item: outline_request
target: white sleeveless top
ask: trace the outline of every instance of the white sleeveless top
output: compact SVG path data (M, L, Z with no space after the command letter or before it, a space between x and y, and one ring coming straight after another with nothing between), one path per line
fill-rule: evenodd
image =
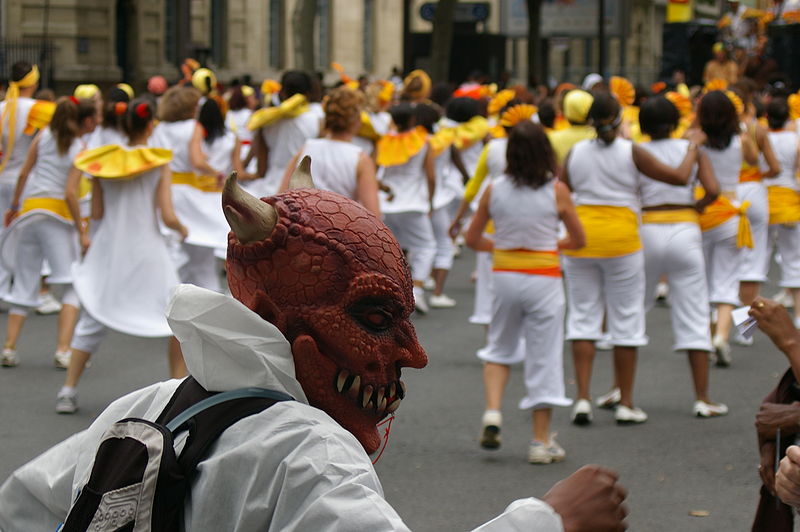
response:
M448 147L439 154L434 160L434 169L436 176L436 182L433 201L433 205L434 209L439 209L449 204L454 200L463 196L464 186L462 175L452 162L452 155L451 151L452 147Z
M319 136L320 130L320 117L314 112L310 110L296 117L283 119L262 129L264 138L269 149L268 156L268 168L267 173L278 176L278 185L283 173L291 160L307 140Z
M492 139L488 144L487 159L488 177L493 179L505 173L507 162L506 154L507 150L508 138L499 138L497 139Z
M382 136L388 133L391 123L391 115L387 112L381 111L377 113L368 113L373 128L378 135ZM353 136L352 143L359 147L369 156L371 156L375 147L374 141L358 136Z
M85 148L83 140L79 138L75 139L66 153L62 154L58 152L57 142L49 127L42 131L38 145L38 150L36 162L27 181L23 194L24 198L56 198L63 199L65 195L65 188L68 174L73 165L74 158Z
M302 154L299 160L308 155L312 158L311 171L316 188L331 191L351 199L357 200L357 168L362 151L359 147L351 143L324 138L309 139L302 148Z
M708 156L712 166L721 191L726 192L735 192L739 181L739 177L743 160L742 146L740 136L736 133L732 138L728 147L722 150L713 149L708 147L703 147L703 152Z
M170 164L173 173L178 173L195 172L191 164L189 154L189 145L194 132L196 122L193 118L174 122L160 122L155 128L148 142L148 146L152 147L168 149L172 151L173 158Z
M493 181L489 207L489 211L495 227L493 238L496 249L522 249L547 251L556 249L559 231L559 219L555 194L555 181L551 180L538 188L515 185L509 176L504 174Z
M428 198L428 185L423 165L429 146L426 145L403 165L390 166L383 169L382 182L390 187L394 195L393 201L388 201L385 192L380 192L380 208L382 213L390 213L411 212L428 213L430 209Z
M201 150L206 155L208 164L213 168L227 175L233 170L232 157L236 142L236 136L231 130L226 130L222 136L215 138L211 144L205 141L201 142Z
M643 207L671 204L690 206L694 204L694 184L697 172L697 165L695 165L688 184L684 186L670 185L650 178L644 174L640 174L640 185L641 203ZM662 139L654 141L638 144L644 149L648 151L660 161L668 166L676 168L681 164L688 151L689 141L682 139Z
M98 126L91 134L89 134L86 143L86 149L92 149L103 146L110 145L115 145L126 146L129 141L127 135L121 131L113 128Z
M791 131L777 131L768 133L768 137L774 153L781 167L781 171L779 175L774 178L764 181L769 186L779 186L789 188L796 190L800 189L796 176L798 143L799 138L797 132Z
M15 130L13 151L8 158L7 164L0 174L0 184L8 184L12 185L16 184L19 173L25 161L30 146L36 133L27 136L23 133L28 120L28 114L37 100L25 97L19 97L16 101ZM2 138L0 138L0 153L8 146L9 135L8 134L8 123L4 123L2 130ZM7 101L0 101L0 116L1 118L7 104ZM5 152L0 158L0 162L6 158Z
M574 145L568 160L568 168L570 185L573 191L576 205L597 205L627 207L637 212L639 208L639 197L640 175L633 161L632 150L632 142L626 139L616 138L610 146L597 139L582 140Z
M467 148L460 150L460 155L463 163L469 175L473 175L475 171L484 146L483 142L477 141ZM503 155L505 158L505 151Z

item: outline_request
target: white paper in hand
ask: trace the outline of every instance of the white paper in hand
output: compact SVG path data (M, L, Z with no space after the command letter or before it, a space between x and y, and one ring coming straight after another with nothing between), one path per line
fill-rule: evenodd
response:
M742 336L747 339L751 338L757 325L756 320L751 317L748 313L750 309L749 305L734 309L732 312L732 316L733 322Z

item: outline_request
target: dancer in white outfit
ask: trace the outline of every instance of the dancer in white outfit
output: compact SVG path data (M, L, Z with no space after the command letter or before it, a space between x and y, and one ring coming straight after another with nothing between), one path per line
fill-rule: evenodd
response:
M665 275L669 284L670 309L675 351L687 351L695 391L694 416L703 417L726 415L726 405L713 403L708 394L709 353L711 349L710 312L702 238L698 213L717 198L719 189L707 156L701 153L689 183L685 186L668 185L641 175L642 228L641 233L644 250L646 279L645 304L648 311L653 307L655 290L660 278ZM639 118L641 131L653 140L639 145L669 166L678 166L689 148L689 140L670 138L680 119L679 111L665 96L648 99L641 107ZM705 192L704 197L695 203L694 187L699 182Z
M477 354L484 362L484 379L486 402L481 439L482 448L495 449L500 445L501 403L509 375L509 366L514 360L520 338L525 337L525 382L527 393L518 406L522 409L533 409L533 436L528 455L529 462L544 464L562 460L566 454L550 434L552 406L569 406L572 402L564 395L563 348L565 300L558 255L559 249L576 249L584 246L584 234L566 185L553 179L557 161L543 128L527 120L513 128L508 141L507 172L486 188L467 234L467 244L476 249L493 252L493 306L487 346ZM494 242L483 236L489 218L495 222ZM568 236L559 240L559 220L565 223Z
M255 155L255 149L252 142L253 132L247 128L247 124L254 111L258 106L258 100L253 88L246 85L234 87L228 100L229 109L225 116L227 126L237 137L241 144L241 151L242 163L247 173L256 176L257 172L257 159Z
M739 200L737 190L742 164L757 165L758 151L751 135L741 132L735 106L724 92L712 91L703 96L697 112L699 124L707 138L704 144L703 151L709 158L720 189L720 197L706 208L700 218L703 240L710 304L716 308L716 327L712 342L719 366L730 365L730 350L728 339L732 324L731 312L739 303L739 282L743 247L752 247L752 236L746 212L750 204Z
M435 175L433 155L430 148L427 132L420 126L416 126L413 105L403 103L389 109L398 133L385 136L379 141L377 148L377 161L383 172L382 182L392 190L393 198L383 191L380 195L380 209L384 215L384 221L396 237L402 248L407 251L412 275L416 310L422 314L428 311L423 289L424 282L431 273L436 253L436 244L429 215L435 191Z
M769 241L768 257L772 255L772 250L776 245L781 258L780 264L781 274L780 286L790 291L794 302L795 316L795 325L800 327L800 260L800 188L796 176L800 146L797 132L784 129L789 119L789 109L785 98L775 98L767 105L767 117L770 129L769 140L781 167L781 174L768 182L770 236Z
M356 133L360 129L363 98L360 92L346 87L339 87L328 94L324 104L326 137L317 139L309 139L291 161L283 178L280 188L281 192L288 189L290 177L300 161L307 156L311 157L315 188L332 191L358 202L376 215L380 214L375 164L362 149L352 142Z
M102 123L87 137L86 148L91 149L112 144L123 145L127 144L127 137L124 131L123 123L129 101L128 94L123 90L117 87L110 89L106 97L102 112Z
M313 88L311 76L307 72L297 71L288 71L282 75L280 95L281 103L278 107L269 107L255 111L247 127L254 132L254 139L258 161L258 174L264 176L247 189L259 197L269 196L276 193L289 163L307 140L318 137L321 131L321 117L309 107L309 99Z
M14 278L10 294L4 300L11 305L7 322L6 336L1 365L8 367L17 365L16 346L29 310L39 305L40 278L43 262L46 258L50 268L48 283L60 292L62 304L58 324L57 342L54 361L57 367L66 369L69 360L72 335L78 315L79 304L72 286L72 267L79 257L77 236L74 230L74 223L81 218L79 211L71 212L64 198L68 173L79 171L73 167L73 160L85 147L81 136L91 133L96 126L99 118L94 102L73 97L59 99L51 124L35 138L29 150L28 157L21 170L12 201L12 205L5 218L7 228L0 244L0 257Z
M647 416L641 409L633 407L633 388L638 347L646 345L644 300L645 296L644 258L642 253L638 219L639 205L638 191L640 173L669 184L685 185L697 158L697 143L691 143L688 152L677 169L666 165L642 148L617 136L621 120L619 104L611 95L597 94L588 115L597 131L598 139L583 140L574 145L565 161L562 178L575 194L577 209L587 237L587 245L578 251L565 251L564 266L568 295L567 339L571 340L579 398L572 415L575 424L587 424L591 422L590 384L595 348L594 342L602 338L602 326L604 310L614 350L615 381L620 390L620 400L615 416L618 424L646 422Z
M178 278L158 224L158 213L165 225L186 237L188 232L175 215L171 202L169 166L170 151L145 147L154 127L154 109L146 98L131 102L126 117L126 130L129 136L129 147L109 146L85 152L74 162L77 168L93 176L93 195L98 212L93 214L103 220L90 242L88 228L80 221L76 222L85 256L74 272L74 285L83 308L72 340L72 353L65 382L58 395L56 410L60 413L74 413L77 409L77 394L75 388L92 353L96 351L109 328L128 334L144 337L163 337L172 336L164 314L170 290L178 283ZM70 173L67 184L67 199L71 212L77 212L78 173ZM173 378L186 375L183 360L170 357L170 371Z

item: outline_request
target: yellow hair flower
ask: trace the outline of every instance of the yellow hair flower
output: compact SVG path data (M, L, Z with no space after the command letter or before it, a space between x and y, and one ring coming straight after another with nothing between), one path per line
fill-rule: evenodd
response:
M728 83L725 79L715 78L708 81L704 87L704 92L710 92L715 90L724 91L728 88Z
M609 83L609 88L610 92L618 101L623 106L629 106L634 103L636 91L632 83L625 78L617 76L612 76Z
M488 104L487 111L490 116L497 115L516 95L515 91L509 89L505 89L496 94Z
M509 128L525 120L530 120L537 111L538 110L535 106L528 104L519 104L521 105L516 105L506 110L500 118L500 125Z
M262 83L260 88L262 95L270 96L280 91L282 87L280 83L274 80L270 79L265 79Z
M744 105L740 97L732 91L727 90L723 92L730 100L733 104L736 110L737 115L741 115L744 111Z
M378 98L381 104L386 104L392 101L394 93L395 88L394 84L386 80L382 80L378 83L380 83L382 87L378 95Z

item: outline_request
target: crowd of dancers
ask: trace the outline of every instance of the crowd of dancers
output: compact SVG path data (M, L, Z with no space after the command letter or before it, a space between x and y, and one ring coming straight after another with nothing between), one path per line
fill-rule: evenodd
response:
M511 365L523 361L526 393L519 406L533 411L529 462L550 463L566 456L549 431L553 407L573 405L572 422L583 426L593 422L593 406L614 408L617 424L643 424L648 415L633 403L637 349L647 344L645 316L657 297L668 291L675 351L687 353L695 394L692 415L708 418L727 414L727 407L708 396L709 364L731 365L732 309L755 300L775 254L781 269L781 285L800 309L800 190L797 179L799 95L755 92L745 83L732 86L714 78L703 87L657 84L644 92L623 78L589 75L581 88L565 83L542 95L518 86L501 89L474 78L457 87L432 83L426 72L415 70L402 80L353 80L339 68L341 82L326 90L315 75L292 70L255 88L237 83L224 87L211 71L187 59L182 80L170 87L160 75L150 79L142 96L123 83L105 92L87 83L53 102L35 98L39 75L35 65L15 63L5 100L1 103L0 207L6 213L0 242L0 296L9 307L2 366L12 368L30 355L15 350L27 314L41 303L45 286L61 303L54 362L68 372L55 402L58 413L75 413L79 378L109 329L142 337L170 337L164 312L171 289L182 281L220 292L228 229L220 204L222 181L231 171L251 194L264 198L285 190L295 167L310 162L315 185L353 199L381 216L408 255L418 314L457 305L445 292L447 277L461 242L476 250L474 310L469 322L487 326L487 342L476 354L484 363L485 406L480 433L480 446L491 450L501 445L502 403ZM614 350L614 386L591 403L591 375L596 348L604 343ZM575 402L566 396L562 346L571 345L577 388ZM170 375L186 375L179 343L172 338L168 350Z

